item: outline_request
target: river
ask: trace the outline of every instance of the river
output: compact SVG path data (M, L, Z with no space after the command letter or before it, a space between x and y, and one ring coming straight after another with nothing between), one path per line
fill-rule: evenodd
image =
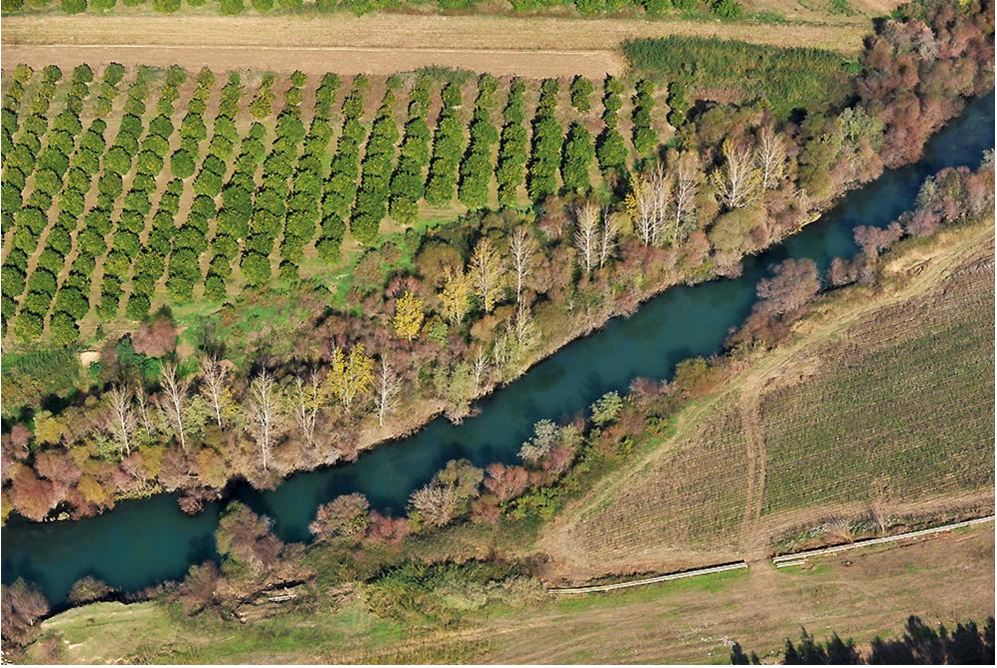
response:
M847 195L836 207L795 236L757 256L746 258L740 278L673 288L643 305L633 317L613 319L602 329L571 344L478 404L479 412L458 426L437 418L414 436L377 447L351 464L294 475L273 491L259 493L243 484L233 494L273 520L276 533L287 541L307 540L307 526L319 505L343 493L363 492L375 508L400 514L410 493L426 483L448 460L464 457L479 465L515 461L520 444L531 434L533 423L544 418L559 420L577 414L609 390L625 391L634 377L669 379L677 363L689 357L720 352L725 335L744 320L752 305L758 280L768 274L770 267L788 257L813 259L823 271L835 256L850 258L857 252L851 232L858 225L884 226L911 207L924 178L946 166L978 166L983 149L994 148L994 94L971 101L966 110L931 139L919 163L884 173L879 179ZM8 583L20 576L39 585L54 607L63 607L71 584L88 573L123 591L134 591L158 582L182 577L190 564L216 556L213 535L223 503L208 504L204 512L192 518L180 512L174 495L124 502L99 517L70 522L32 523L13 516L2 530L2 581Z

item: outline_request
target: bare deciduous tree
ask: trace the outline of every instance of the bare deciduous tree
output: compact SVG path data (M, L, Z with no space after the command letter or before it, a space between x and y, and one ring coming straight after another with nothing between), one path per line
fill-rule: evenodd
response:
M771 126L765 126L759 133L755 151L755 162L761 173L761 189L765 190L775 187L783 175L786 153L785 145L781 136L777 134Z
M136 419L132 407L132 393L120 385L116 385L111 388L109 394L111 405L109 419L112 431L121 449L126 456L130 454L134 436L134 431L136 424Z
M516 314L514 326L515 326L516 342L523 348L529 348L535 343L539 333L529 308L522 304L520 304Z
M700 178L699 157L693 152L686 152L679 157L675 171L675 179L673 205L673 212L670 229L671 238L670 242L681 241L685 239L690 229L695 227L696 219L695 203L699 188Z
M278 395L273 377L269 372L265 371L251 381L249 388L249 398L248 415L250 423L254 426L256 439L260 449L262 467L264 471L269 471L270 454L276 429L278 406Z
M136 388L134 395L138 409L139 417L143 428L147 434L152 434L155 430L155 426L152 421L149 412L149 407L147 401L147 396L143 384L140 382L136 384Z
M604 211L604 221L599 242L599 258L598 265L601 270L615 250L616 240L619 233L620 227L619 221L617 215L609 215Z
M590 273L596 261L599 232L599 209L594 204L586 203L575 210L576 226L574 237L574 244L579 256L581 266L586 273Z
M736 145L729 137L723 144L724 165L710 175L720 203L729 210L744 207L757 197L760 182L759 171L754 162L752 152L747 148Z
M484 375L487 370L488 364L488 356L483 348L478 348L473 365L474 385L474 393L478 394L480 391L481 382Z
M184 452L188 452L185 431L185 425L186 407L190 382L180 377L176 363L161 364L161 370L160 379L164 395L161 403L168 420L171 424Z
M321 381L318 372L312 371L305 380L296 374L293 380L289 397L291 410L303 438L308 446L314 445L314 437L318 413L322 403Z
M401 381L399 376L390 366L386 357L382 355L377 381L377 393L375 398L379 424L383 428L385 416L397 406L397 398L401 388Z
M514 231L510 241L510 251L516 276L516 301L519 302L525 281L533 270L533 261L537 251L537 246L536 242L525 225L521 225Z
M659 243L670 193L670 184L660 163L647 173L638 175L634 179L633 186L626 200L626 208L632 219L637 233L644 245L655 245Z
M220 428L224 428L224 420L222 412L223 405L228 391L227 378L229 369L227 365L223 364L215 355L202 357L202 376L204 392L212 406L217 424Z

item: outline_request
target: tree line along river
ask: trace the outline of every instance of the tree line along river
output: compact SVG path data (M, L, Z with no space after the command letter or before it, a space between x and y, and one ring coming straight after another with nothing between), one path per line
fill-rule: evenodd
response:
M741 277L673 288L643 305L633 317L613 319L602 329L571 344L478 404L479 413L457 426L439 417L413 436L384 445L362 455L355 463L294 475L273 491L261 492L238 484L232 494L274 521L274 531L287 542L308 540L308 526L318 506L341 494L360 492L367 496L373 508L402 514L410 493L425 484L448 460L465 457L478 466L516 460L519 448L539 419L563 419L580 412L607 391L624 391L635 377L669 379L677 363L692 356L718 354L729 331L743 322L755 299L756 286L773 265L789 257L813 259L823 272L834 257L850 258L858 252L851 235L856 225L885 226L912 206L923 180L945 166L978 166L983 150L994 147L994 97L992 93L972 101L961 115L931 138L919 163L885 173L877 180L845 196L839 204L793 238L745 261ZM180 511L173 495L162 495L126 502L98 517L69 522L32 523L13 516L2 529L2 581L7 584L20 576L37 584L55 607L63 606L72 583L89 573L122 591L134 591L161 581L182 578L190 564L216 556L213 533L225 502L208 504L204 512L191 518Z

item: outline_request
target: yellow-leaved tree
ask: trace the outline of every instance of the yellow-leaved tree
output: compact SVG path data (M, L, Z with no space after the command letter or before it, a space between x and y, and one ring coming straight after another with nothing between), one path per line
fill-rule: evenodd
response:
M410 341L419 333L425 318L425 302L419 296L410 291L406 291L396 302L393 325L396 335L405 338Z
M372 386L374 375L374 359L366 354L363 344L357 344L346 354L343 349L338 347L334 350L329 373L325 381L325 389L329 394L338 398L345 411L349 413L356 397L370 390Z
M478 242L471 260L471 271L477 292L485 312L490 313L498 300L502 295L503 262L500 254L491 240L485 237Z
M470 276L462 271L448 266L445 270L443 289L440 298L444 316L449 323L458 324L462 321L468 310L472 287Z

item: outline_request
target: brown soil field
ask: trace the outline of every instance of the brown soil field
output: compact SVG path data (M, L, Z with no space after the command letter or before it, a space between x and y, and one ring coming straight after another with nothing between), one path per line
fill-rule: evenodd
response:
M803 46L857 53L870 27L867 18L855 17L837 24L752 24L697 21L652 21L633 19L581 19L540 17L468 16L436 16L382 14L357 17L344 15L293 17L148 16L144 15L13 16L5 18L0 29L3 59L8 63L55 64L66 68L84 61L94 66L106 63L161 65L178 64L192 70L207 65L217 70L243 68L250 65L277 71L291 71L383 74L435 65L532 77L619 74L627 67L617 48L625 39L674 35L708 36L788 47Z
M683 413L674 436L653 445L563 512L538 545L551 559L548 578L576 582L606 574L663 572L739 559L765 559L778 543L782 549L815 540L846 540L861 523L881 529L920 517L955 516L993 504L993 317L993 223L945 232L891 261L882 291L856 288L822 304L816 313L799 324L791 341L757 357L716 394L699 401Z

